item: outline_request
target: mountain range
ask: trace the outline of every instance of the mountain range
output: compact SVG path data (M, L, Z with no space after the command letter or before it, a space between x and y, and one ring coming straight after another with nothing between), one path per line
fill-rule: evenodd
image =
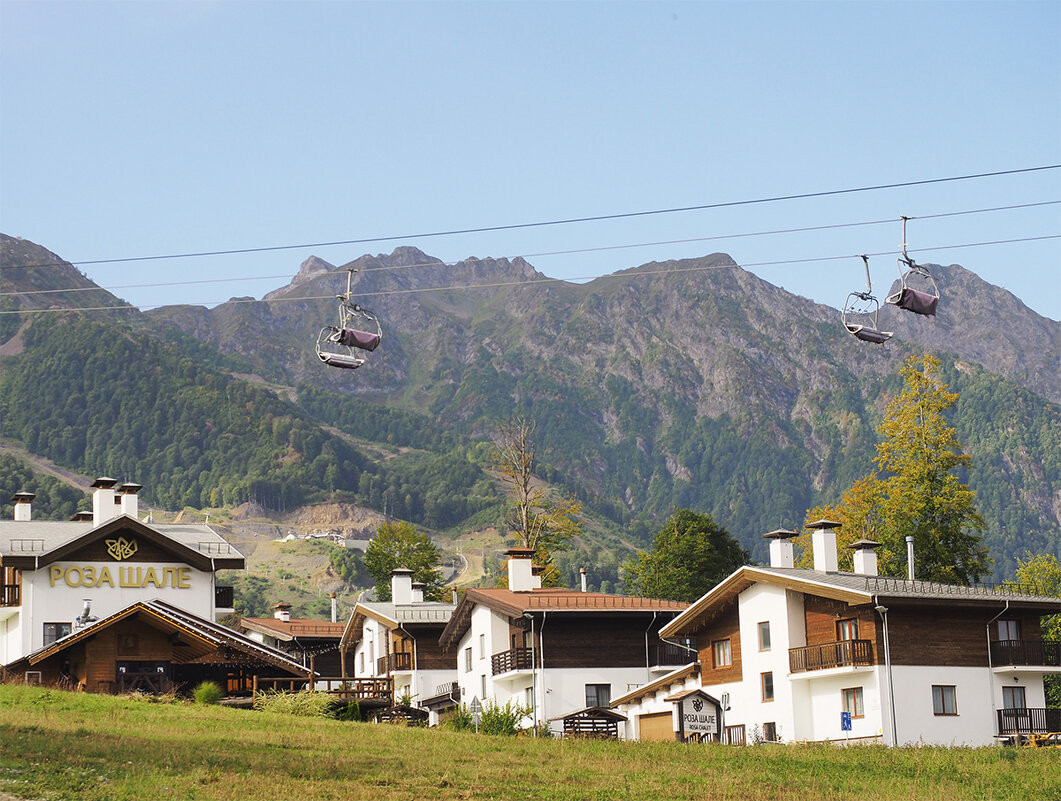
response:
M449 265L412 247L335 266L311 256L289 282L259 300L237 297L214 308L171 306L141 313L127 306L111 312L0 315L0 434L71 468L149 473L161 500L204 506L250 498L280 506L341 496L449 533L495 520L498 495L485 442L498 425L522 414L534 420L541 478L580 498L595 526L581 545L590 553L642 546L676 506L707 511L760 559L764 531L799 525L807 508L830 501L873 467L875 431L889 396L899 390L898 368L908 355L925 350L941 356L945 379L960 396L952 421L974 464L966 478L976 491L998 577L1008 576L1025 551L1057 553L1061 540L1061 327L959 265L929 265L943 293L936 318L923 319L886 305L880 325L896 334L884 347L859 342L843 331L837 310L788 293L739 267L725 254L643 265L579 285L548 279L523 259L469 259ZM122 306L45 248L4 236L1 283L5 308ZM356 302L373 309L383 323L383 343L356 372L324 367L312 349L321 326L334 325L350 268ZM39 410L39 398L72 395L107 403L105 422L82 420L66 399L59 411ZM117 426L141 431L102 450L91 442ZM77 293L21 294L42 289L81 288ZM55 426L71 430L68 437L51 436ZM838 305L852 287L837 286ZM142 432L145 415L157 430Z

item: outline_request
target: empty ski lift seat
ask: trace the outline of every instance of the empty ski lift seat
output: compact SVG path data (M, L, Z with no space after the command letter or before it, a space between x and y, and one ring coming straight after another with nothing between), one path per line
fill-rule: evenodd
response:
M366 360L358 357L340 353L321 351L318 355L321 360L326 364L330 366L349 369L355 369L363 365Z
M351 328L344 328L339 332L337 340L339 344L346 346L352 346L367 351L374 351L381 341L381 335Z
M939 297L927 292L917 290L907 287L903 287L897 292L887 298L885 301L908 311L925 316L935 316Z
M876 344L882 344L887 341L893 336L893 332L882 331L868 326L847 323L845 326L850 333L860 340Z

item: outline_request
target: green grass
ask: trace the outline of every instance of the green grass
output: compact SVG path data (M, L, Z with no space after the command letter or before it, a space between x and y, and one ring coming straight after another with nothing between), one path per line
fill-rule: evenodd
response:
M342 722L191 704L156 704L143 700L69 693L0 684L0 794L29 799L270 799L534 799L538 801L608 801L615 799L855 799L862 801L916 799L1054 799L1061 797L1061 751L981 749L785 746L735 747L544 740Z

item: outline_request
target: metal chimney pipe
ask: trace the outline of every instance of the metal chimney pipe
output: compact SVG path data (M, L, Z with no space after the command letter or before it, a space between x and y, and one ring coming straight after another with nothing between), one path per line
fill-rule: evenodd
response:
M330 593L331 607L331 622L336 624L338 615L337 608L337 594L334 592Z
M914 542L914 536L906 536L908 570L908 579L912 582L915 578Z
M581 592L586 593L587 591L587 573L586 568L580 568Z

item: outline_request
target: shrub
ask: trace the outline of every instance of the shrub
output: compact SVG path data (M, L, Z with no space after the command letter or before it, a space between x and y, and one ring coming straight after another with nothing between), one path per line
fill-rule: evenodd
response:
M479 733L493 735L514 736L523 730L520 725L521 720L532 712L530 708L509 701L502 705L489 701L482 706L481 719L478 729ZM467 705L461 705L456 710L446 725L453 730L475 730L471 712Z
M212 705L216 704L224 697L224 693L220 686L214 682L210 681L204 681L197 686L193 691L193 696L196 703L208 705Z
M338 700L329 694L309 689L305 689L297 692L274 691L260 692L255 695L253 705L256 710L280 713L306 717L332 717Z

